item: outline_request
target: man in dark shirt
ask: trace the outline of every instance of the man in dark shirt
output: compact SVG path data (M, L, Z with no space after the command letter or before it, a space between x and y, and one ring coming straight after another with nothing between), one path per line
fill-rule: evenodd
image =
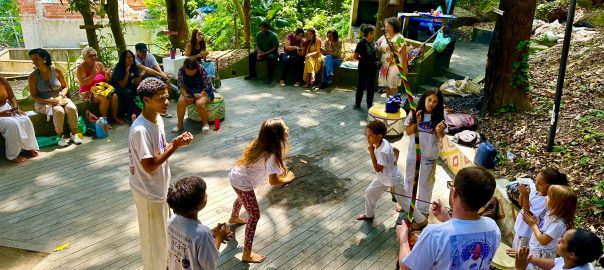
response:
M269 26L268 22L264 21L260 25L261 31L257 33L255 38L256 46L256 51L249 54L249 75L244 78L247 79L253 79L257 78L257 74L255 68L256 62L261 61L267 61L268 72L267 77L267 83L269 84L273 81L274 68L278 58L277 51L279 43L277 35L273 32L269 30Z

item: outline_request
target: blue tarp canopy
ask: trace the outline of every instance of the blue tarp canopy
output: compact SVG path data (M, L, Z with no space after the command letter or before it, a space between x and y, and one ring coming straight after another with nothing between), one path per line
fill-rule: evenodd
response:
M201 7L196 10L200 13L211 13L216 11L216 8L215 8L208 6L203 6L205 7Z

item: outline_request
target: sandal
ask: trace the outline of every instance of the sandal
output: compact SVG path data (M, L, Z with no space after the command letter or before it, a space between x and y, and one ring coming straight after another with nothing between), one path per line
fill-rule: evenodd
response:
M372 220L375 218L373 217L368 217L363 214L361 215L359 215L356 219L360 221L363 220Z
M209 130L209 125L207 125L203 127L202 130L203 133L208 133L210 129Z
M24 157L22 156L18 156L14 159L12 160L8 160L10 161L19 164L17 163L22 163L28 160Z
M285 83L282 79L279 83L280 86L283 87L285 86Z
M178 133L182 131L183 129L184 128L173 127L175 128L171 129L171 133Z

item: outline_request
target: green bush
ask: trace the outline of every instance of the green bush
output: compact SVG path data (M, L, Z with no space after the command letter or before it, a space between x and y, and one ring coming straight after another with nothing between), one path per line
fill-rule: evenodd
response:
M0 19L0 46L17 47L21 47L23 44L23 35L21 27L20 19L18 13L17 1L13 0L0 0L0 17L12 17L12 25L9 19Z

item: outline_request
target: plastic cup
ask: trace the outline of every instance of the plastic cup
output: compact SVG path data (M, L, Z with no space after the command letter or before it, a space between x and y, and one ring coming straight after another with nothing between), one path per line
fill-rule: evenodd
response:
M215 130L219 130L220 128L220 121L219 119L215 119L214 122L214 128Z

